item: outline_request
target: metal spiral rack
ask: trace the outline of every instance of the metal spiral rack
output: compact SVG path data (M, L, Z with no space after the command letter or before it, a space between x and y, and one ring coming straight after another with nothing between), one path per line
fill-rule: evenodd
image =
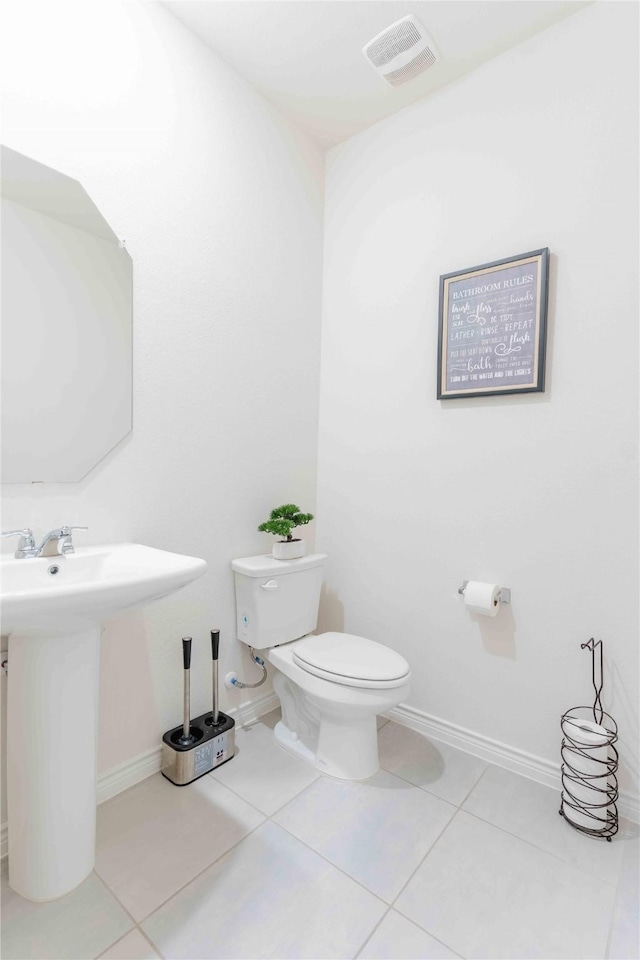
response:
M616 803L618 796L617 770L618 766L618 752L615 746L619 734L615 720L602 708L601 696L603 684L603 643L592 638L581 645L581 649L590 649L592 657L592 679L595 695L593 707L581 706L572 708L562 716L561 725L563 736L561 747L562 767L562 788L560 813L571 826L588 835L610 841L618 831L618 814ZM595 654L599 647L599 658ZM599 659L599 673L596 667Z

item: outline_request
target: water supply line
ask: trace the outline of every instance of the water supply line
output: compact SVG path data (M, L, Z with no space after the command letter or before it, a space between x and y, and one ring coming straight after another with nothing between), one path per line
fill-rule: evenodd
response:
M267 678L267 670L264 662L255 652L254 647L249 647L251 654L252 660L262 668L263 674L261 679L254 683L247 683L239 681L235 672L228 673L225 677L225 685L228 687L233 687L241 689L254 688L261 686Z

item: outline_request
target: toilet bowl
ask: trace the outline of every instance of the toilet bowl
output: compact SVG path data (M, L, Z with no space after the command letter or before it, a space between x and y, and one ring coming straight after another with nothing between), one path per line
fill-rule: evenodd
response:
M281 561L268 557L254 557L233 561L235 575L238 639L257 649L266 650L266 659L274 667L273 686L282 704L282 718L276 726L274 736L282 747L328 775L345 780L361 780L372 776L379 769L376 716L406 699L409 693L410 668L406 660L391 648L366 638L340 632L312 633L316 627L323 566L327 555L315 554L297 560Z
M406 699L409 693L409 668L404 658L378 643L348 634L327 633L308 637L268 650L267 659L276 669L272 684L282 704L282 719L274 730L277 741L284 747L332 777L348 780L366 779L376 773L379 767L377 736L377 716ZM335 659L327 658L334 670L326 670L321 653L323 641L333 654L342 647L347 650L355 645L362 660L352 658L348 676L337 672ZM397 659L389 677L370 678L367 657L383 652ZM314 661L311 665L299 655L308 652L310 640L314 642ZM365 677L352 676L355 671Z

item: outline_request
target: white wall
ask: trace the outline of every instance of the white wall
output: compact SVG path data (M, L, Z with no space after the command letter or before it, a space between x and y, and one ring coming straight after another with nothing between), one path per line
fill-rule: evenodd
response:
M294 501L306 510L315 510L322 235L323 161L318 149L157 3L13 3L4 13L5 91L3 141L11 147L80 180L117 234L125 239L134 264L134 428L132 434L80 483L4 486L3 530L28 524L41 533L63 522L88 524L90 533L76 535L76 543L135 541L207 559L208 575L173 597L109 626L103 639L99 770L105 770L159 744L162 732L181 720L181 636L194 635L192 698L194 715L210 705L210 627L222 628L220 675L233 668L247 680L261 676L236 638L231 558L270 550L271 538L255 529L275 504ZM250 695L223 691L222 708L239 705Z
M390 644L409 659L414 675L410 705L421 711L544 759L559 762L559 715L571 705L592 702L590 660L579 644L594 635L606 642L605 706L621 725L622 787L637 793L638 662L637 465L638 364L637 333L638 200L637 6L633 4L595 4L484 66L471 75L331 150L327 169L317 544L331 556L322 627L356 632ZM436 401L438 275L546 246L552 250L547 391L541 395ZM512 604L495 620L471 618L456 593L464 578L486 580L512 587Z

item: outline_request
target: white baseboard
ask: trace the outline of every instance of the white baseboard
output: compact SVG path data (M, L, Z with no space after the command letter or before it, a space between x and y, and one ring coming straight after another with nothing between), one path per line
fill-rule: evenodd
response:
M159 745L100 774L97 783L97 801L98 805L160 771L161 767L161 746ZM246 702L235 708L231 708L226 712L234 718L238 727L248 725L280 705L279 697L272 691L258 698ZM6 821L0 827L0 860L8 855L8 829Z
M560 790L560 764L547 760L406 705L400 705L385 714L391 719L426 735L435 740L443 742L540 783ZM158 746L101 774L98 779L97 798L99 804L158 772L160 768L161 748ZM271 692L227 711L235 719L238 726L245 726L279 706L279 700L275 693ZM618 803L619 814L636 823L640 822L640 798L627 793L621 793ZM7 823L0 825L0 858L7 856L8 839Z
M407 705L402 704L385 714L391 719L439 741L449 744L475 756L517 773L544 785L561 790L560 762L555 763L445 720L428 714ZM640 822L640 799L632 794L621 792L617 805L620 815L636 823Z

